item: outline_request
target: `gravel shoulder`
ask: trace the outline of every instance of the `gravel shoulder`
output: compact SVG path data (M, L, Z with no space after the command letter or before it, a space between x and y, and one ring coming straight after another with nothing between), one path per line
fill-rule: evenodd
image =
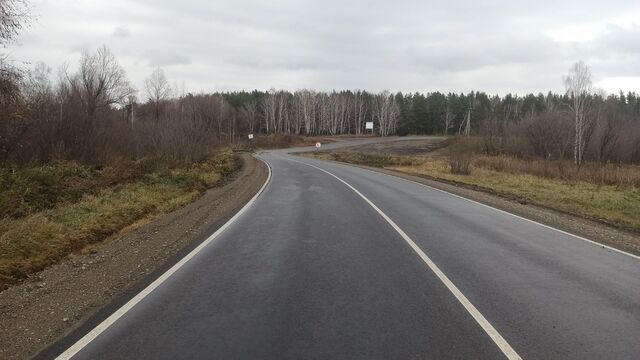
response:
M636 255L640 255L640 234L612 227L605 224L547 208L529 204L522 204L512 199L507 198L469 186L450 183L443 180L430 178L423 175L412 174L386 169L348 163L343 164L358 167L406 179L457 195L526 218L591 240Z
M267 179L268 171L267 165L246 153L239 155L243 166L221 186L209 190L194 202L186 206L141 226L121 237L95 245L86 255L76 255L61 263L38 273L24 283L10 288L0 293L0 359L28 359L41 351L38 357L48 358L59 348L68 346L86 330L96 325L200 243L231 217L254 196ZM54 343L53 347L40 351Z

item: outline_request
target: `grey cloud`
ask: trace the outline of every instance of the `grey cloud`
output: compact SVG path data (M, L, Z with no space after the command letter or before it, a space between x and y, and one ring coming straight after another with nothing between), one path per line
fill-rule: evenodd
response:
M175 52L169 49L164 50L147 50L143 52L141 56L150 66L155 67L160 67L180 65L188 65L192 62L191 58L184 54L179 52Z
M126 38L131 37L131 32L128 28L120 26L119 26L115 28L113 32L113 37L120 38Z
M95 48L104 43L118 55L135 83L140 84L155 66L164 66L171 81L185 82L193 90L225 90L281 87L293 90L304 86L324 90L344 88L384 89L410 91L464 91L479 89L498 93L561 90L561 77L573 61L583 59L592 65L596 79L617 76L638 76L640 61L640 19L634 24L619 24L618 18L627 14L640 14L640 4L635 0L575 0L559 1L455 0L444 2L409 0L329 0L325 1L283 0L274 1L242 0L233 1L117 0L81 5L64 2L53 5L45 0L35 0L41 8L39 18L43 26L30 29L37 41L29 41L19 50L28 61L45 60L55 66L66 60L58 50L61 45L77 54L80 47ZM594 40L585 42L557 42L547 34L551 30L593 23L610 24ZM35 59L36 54L56 54Z

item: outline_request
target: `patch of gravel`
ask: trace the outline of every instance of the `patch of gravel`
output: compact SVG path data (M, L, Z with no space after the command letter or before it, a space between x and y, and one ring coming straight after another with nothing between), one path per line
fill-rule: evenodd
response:
M87 255L76 255L65 261L36 274L22 284L14 286L0 293L0 359L21 359L30 357L75 329L99 311L132 289L141 288L211 234L247 202L263 185L268 173L267 166L244 152L239 157L243 165L222 186L210 189L194 202L159 218L118 239L97 244Z
M410 180L482 203L543 224L583 237L587 239L619 249L640 256L640 234L620 229L595 221L551 209L530 204L524 204L514 200L499 196L499 195L458 184L454 184L417 174L411 174L392 170L352 164L346 164L395 176Z

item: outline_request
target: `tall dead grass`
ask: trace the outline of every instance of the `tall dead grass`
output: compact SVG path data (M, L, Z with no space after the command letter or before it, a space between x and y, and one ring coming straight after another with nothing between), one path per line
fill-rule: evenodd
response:
M474 155L480 145L479 139L473 138L462 138L458 137L453 139L448 147L449 151L449 166L452 174L461 175L469 175L471 172Z
M523 159L505 155L491 156L483 155L477 157L474 163L475 166L500 172L505 172L513 174L527 174L545 178L558 179L570 181L581 181L601 185L607 185L633 187L640 187L640 166L634 165L608 164L602 164L593 162L585 163L579 167L575 166L572 161L566 160Z
M472 161L473 157L469 154L461 152L456 152L449 155L449 164L450 170L452 174L461 175L468 175L471 173Z

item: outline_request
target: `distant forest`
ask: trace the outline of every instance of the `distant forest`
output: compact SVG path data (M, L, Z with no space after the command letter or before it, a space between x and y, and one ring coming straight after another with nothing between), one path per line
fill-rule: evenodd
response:
M373 93L359 90L322 92L307 90L291 92L279 90L198 94L181 91L170 83L162 69L156 68L146 80L142 89L134 89L114 53L104 46L93 52L84 51L74 71L65 66L54 74L46 64L40 63L30 69L14 65L8 55L0 54L0 165L17 165L58 160L73 160L100 166L121 159L155 158L167 163L189 163L202 158L213 149L247 143L247 134L274 134L278 136L364 134L366 121L374 122L374 133L379 135L440 134L480 139L482 152L548 159L572 159L577 166L584 161L640 163L640 96L635 93L606 94L593 88L589 67L578 61L563 79L566 90L565 94L489 95L483 92L473 92L466 94L433 92L425 93ZM0 1L0 49L6 48L29 23L28 2L24 0Z
M489 95L481 91L465 94L432 92L426 93L402 93L355 91L320 92L311 90L199 93L179 92L167 79L163 70L158 68L146 79L143 89L137 90L132 87L117 59L105 46L92 53L84 53L75 71L60 69L55 77L51 69L41 63L28 70L15 68L3 63L0 103L0 162L23 163L66 159L102 165L118 158L137 159L154 156L177 162L189 162L202 157L213 147L232 146L245 142L248 134L331 135L365 135L365 122L373 121L375 134L380 136L422 134L468 136L482 139L482 151L552 159L572 158L577 164L586 161L640 163L640 96L635 93L604 94L591 89L589 68L578 62L565 78L566 94Z

